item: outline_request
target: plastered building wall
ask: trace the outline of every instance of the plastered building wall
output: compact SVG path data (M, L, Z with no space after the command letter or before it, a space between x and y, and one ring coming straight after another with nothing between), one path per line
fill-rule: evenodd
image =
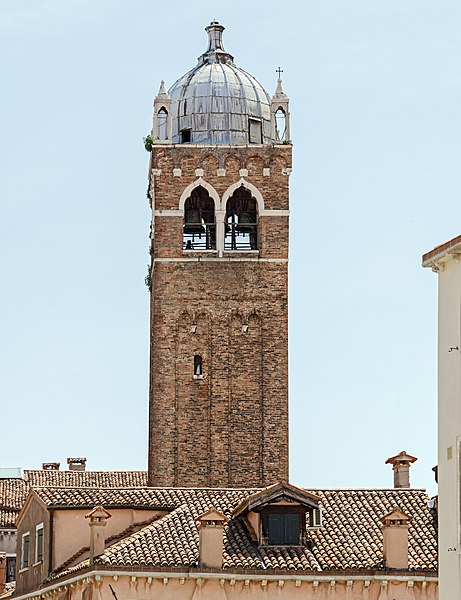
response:
M101 574L91 578L92 582L82 579L71 586L57 587L52 596L57 600L84 600L90 597L94 600L112 597L111 585L118 599L143 600L154 598L158 600L240 600L244 598L251 600L398 600L437 600L437 584L434 580L403 578L359 578L352 576L342 579L329 578L309 579L297 579L295 573L287 579L281 575L275 579L268 578L246 579L244 575L238 575L234 578L227 576L224 580L216 572L210 579L197 574L191 577L186 575L164 573L165 577L153 577L146 574L136 576L120 573L116 575Z
M448 255L438 269L439 289L439 306L438 327L439 331L438 354L438 458L439 500L438 510L439 518L439 558L440 596L441 600L451 600L461 597L461 574L460 513L461 509L460 496L461 422L461 340L461 263L458 255L454 256Z

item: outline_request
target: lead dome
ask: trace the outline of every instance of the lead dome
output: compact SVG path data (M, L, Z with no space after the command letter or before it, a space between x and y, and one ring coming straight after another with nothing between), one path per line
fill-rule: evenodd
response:
M154 103L154 119L153 140L159 142L222 145L268 144L288 140L286 123L283 132L278 132L274 101L278 96L285 121L287 117L287 98L282 89L280 79L275 96L272 99L258 81L251 75L235 65L233 56L224 50L222 42L223 26L214 20L206 29L209 39L208 50L199 57L197 66L177 80L167 92L163 82Z

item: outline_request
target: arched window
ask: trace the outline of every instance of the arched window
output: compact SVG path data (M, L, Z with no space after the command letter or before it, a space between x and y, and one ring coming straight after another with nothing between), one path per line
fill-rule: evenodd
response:
M168 140L167 123L168 117L168 113L165 107L161 107L157 114L157 120L158 140Z
M214 201L202 186L198 186L192 190L190 197L186 199L184 207L183 246L184 250L211 250L216 249L216 229L214 207Z
M287 132L287 125L286 114L282 107L279 107L275 113L276 138L277 140L282 142L286 140Z
M194 355L194 376L199 376L203 375L202 368L202 357L199 355Z
M256 200L252 197L251 192L243 186L237 188L233 194L228 200L226 206L225 229L225 240L224 249L241 251L250 250L256 250L258 247L257 232L258 228L257 205Z

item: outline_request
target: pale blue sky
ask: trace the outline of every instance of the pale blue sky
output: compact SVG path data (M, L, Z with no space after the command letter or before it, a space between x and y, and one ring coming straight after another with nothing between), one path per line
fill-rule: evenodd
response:
M148 364L148 293L143 281L148 260L149 209L145 198L148 157L141 140L151 127L152 101L162 78L169 85L193 66L206 45L205 26L214 18L225 24L224 47L273 94L279 64L284 70L284 86L291 99L294 170L291 180L290 361L291 481L309 487L361 487L393 485L391 470L383 460L404 449L420 458L413 468L413 484L435 490L431 468L436 462L436 276L420 267L421 254L461 232L460 204L461 6L458 0L299 0L214 3L178 0L173 5L149 0L0 0L0 139L1 365L1 466L40 467L42 460L64 460L68 456L87 456L89 469L146 468Z

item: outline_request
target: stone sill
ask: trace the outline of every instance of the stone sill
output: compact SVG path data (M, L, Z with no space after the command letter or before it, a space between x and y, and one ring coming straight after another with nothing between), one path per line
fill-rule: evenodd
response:
M223 254L225 258L226 257L233 257L250 256L252 257L259 256L259 250L225 250Z
M199 257L202 256L206 257L207 256L218 256L218 251L216 250L195 250L191 249L193 250L183 250L183 256Z

